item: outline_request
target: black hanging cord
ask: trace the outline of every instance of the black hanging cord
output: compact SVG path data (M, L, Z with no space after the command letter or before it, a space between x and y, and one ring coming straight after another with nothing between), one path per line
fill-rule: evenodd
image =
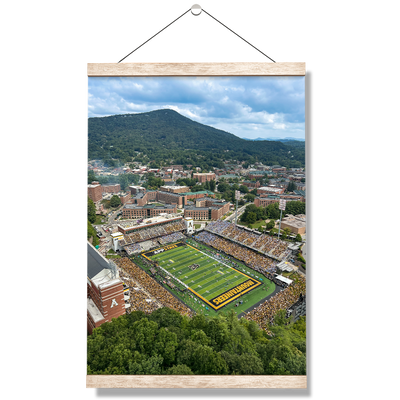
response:
M137 43L127 51L117 58L118 63L130 60L138 53L165 33L167 32L188 16L197 19L203 17L207 18L241 43L253 51L260 57L272 62L276 62L277 59L267 51L244 35L213 12L207 8L206 9L202 3L195 1L174 16L138 43Z

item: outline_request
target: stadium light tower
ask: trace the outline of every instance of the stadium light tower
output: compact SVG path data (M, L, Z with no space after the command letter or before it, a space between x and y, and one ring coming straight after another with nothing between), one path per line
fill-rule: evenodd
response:
M237 220L238 204L238 200L240 196L240 192L237 190L235 191L236 205L235 221L235 227L237 224Z
M278 234L278 238L279 240L280 232L282 216L282 211L285 210L286 206L286 200L280 199L279 204L279 208L281 211L280 216L280 220Z

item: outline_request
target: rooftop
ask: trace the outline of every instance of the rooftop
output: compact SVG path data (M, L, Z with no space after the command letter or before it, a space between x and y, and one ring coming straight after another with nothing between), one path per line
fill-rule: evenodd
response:
M97 275L104 269L110 269L109 263L107 259L105 259L88 241L87 248L87 276L91 279L95 277Z
M274 192L282 191L283 188L274 187L268 186L265 186L261 187L257 190L263 190L267 191Z
M170 214L166 215L158 215L158 216L147 219L143 219L143 223L137 223L137 221L122 221L117 225L124 229L140 227L146 226L150 223L155 223L166 222L178 219L182 219L183 216L174 216Z
M96 323L104 319L103 315L101 313L91 298L87 298L87 309L93 320Z

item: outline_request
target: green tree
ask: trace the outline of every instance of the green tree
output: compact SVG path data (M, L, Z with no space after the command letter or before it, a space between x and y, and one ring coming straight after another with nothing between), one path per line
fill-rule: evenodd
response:
M94 223L96 219L96 207L93 201L88 197L88 219L90 223Z
M257 217L256 213L252 212L250 212L249 214L248 212L247 221L250 225L251 224L255 223L257 219Z
M176 311L167 307L163 307L151 312L153 313L149 316L149 320L157 323L159 327L165 327L178 326L181 324L183 317Z
M275 220L271 219L267 224L266 227L267 229L271 229L275 227Z
M166 374L169 375L192 375L194 374L191 369L187 366L183 364L177 364L179 365L175 365L166 370Z
M291 231L290 228L286 227L287 228L283 228L285 229L283 230L286 235L287 236L291 235Z
M247 201L252 202L253 202L256 196L255 195L251 193L247 193L244 197Z
M230 353L222 350L221 355L227 364L230 371L233 371L230 373L237 375L258 375L263 374L264 370L262 361L257 355L253 354L247 354L247 353L239 355Z
M280 215L279 204L277 203L271 203L273 204L269 204L265 209L267 218L276 220L280 219Z
M278 229L276 228L272 228L270 231L270 235L273 236L277 234L278 233Z
M243 193L248 193L249 191L248 187L244 185L240 185L239 188L240 192Z
M113 195L111 199L110 200L110 205L112 208L116 208L121 205L121 201L119 197L117 195Z
M216 187L216 181L214 180L212 180L209 182L210 188L209 190L214 192Z
M93 183L91 182L96 181L96 178L93 170L89 170L88 173L88 184Z
M158 325L155 321L150 321L146 318L144 318L135 322L130 328L132 336L135 338L135 350L139 351L142 354L151 355L153 350L155 341L153 340L156 336L158 329Z
M294 192L292 191L297 190L297 188L296 184L292 181L290 181L287 188L287 192Z
M222 193L223 193L230 190L230 186L229 184L224 182L220 182L217 187L219 192Z
M95 246L99 244L99 239L97 236L96 230L94 228L91 224L89 220L88 219L87 232L87 238L89 241L92 237L92 245Z
M225 361L219 353L215 352L212 348L208 346L201 345L197 347L197 348L194 354L194 360L195 358L194 367L197 373L203 375L222 375L228 373L228 367Z
M299 234L297 234L295 240L297 242L302 242L302 236Z
M163 362L163 358L159 355L158 356L146 357L142 357L141 362L134 361L129 364L129 374L134 375L158 375L162 373L162 368L161 366Z
M176 354L176 350L178 346L177 336L175 333L171 332L165 328L159 329L156 337L154 343L153 351L162 356L163 360L163 366L170 366L175 360Z

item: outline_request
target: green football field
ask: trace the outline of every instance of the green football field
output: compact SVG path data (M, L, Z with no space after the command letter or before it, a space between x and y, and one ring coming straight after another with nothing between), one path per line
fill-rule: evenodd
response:
M177 244L160 248L143 254L147 258L157 262L160 267L172 275L192 292L201 299L213 309L217 310L228 304L261 285L260 281L244 273L225 264L197 249L187 244Z

